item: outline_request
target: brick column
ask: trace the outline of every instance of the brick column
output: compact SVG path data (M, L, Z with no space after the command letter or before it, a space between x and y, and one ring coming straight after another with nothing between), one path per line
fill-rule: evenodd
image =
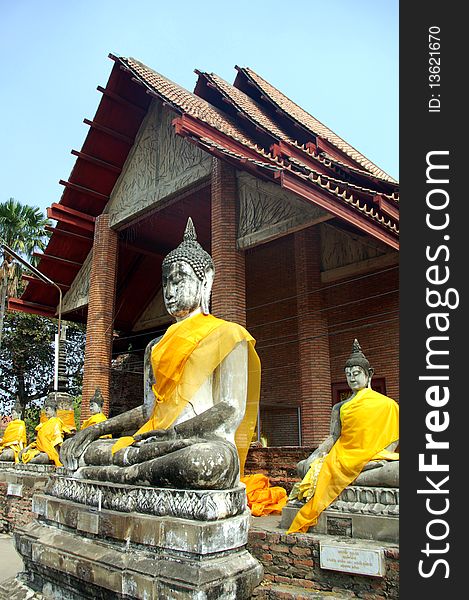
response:
M236 177L234 168L218 159L213 159L212 168L211 195L211 252L215 265L216 272L212 293L211 311L215 316L246 325L245 262L244 252L237 249L236 244L238 215L237 202Z
M116 232L109 228L109 215L103 214L96 218L91 273L90 278L88 312L85 352L81 418L82 422L89 417L89 401L98 386L101 390L104 400L103 412L108 416L109 410L111 359L117 266L118 236Z
M300 390L302 425L302 445L317 445L329 434L331 407L331 381L327 314L322 311L321 293L317 291L321 288L320 269L320 229L316 226L294 234L297 292Z

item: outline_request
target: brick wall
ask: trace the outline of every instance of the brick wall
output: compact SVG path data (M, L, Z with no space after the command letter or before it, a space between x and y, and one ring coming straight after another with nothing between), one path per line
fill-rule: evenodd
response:
M270 486L280 486L286 489L288 494L291 490L294 483L300 480L296 473L296 466L298 462L308 457L315 447L281 447L255 448L251 447L248 453L245 465L245 475L258 474L265 474L269 479Z
M349 574L320 568L319 559L319 537L308 534L289 534L266 531L254 523L249 533L248 550L264 565L264 581L255 591L252 598L258 600L295 600L313 598L308 592L333 592L342 598L360 598L364 600L397 600L399 596L399 553L396 546L385 545L386 572L384 578L371 577Z
M397 268L346 279L329 284L321 284L319 276L317 232L314 227L300 234L290 235L246 251L246 286L247 328L256 339L262 366L261 406L267 413L260 433L267 434L269 445L297 445L294 408L302 404L302 444L317 445L328 434L331 404L331 383L345 383L344 364L350 353L353 339L358 338L378 377L385 378L386 394L398 401L399 370L398 272ZM292 409L283 414L279 407ZM269 427L275 427L275 432L269 432ZM274 421L272 413L278 416Z
M331 382L345 382L344 364L351 352L353 340L356 336L360 343L363 351L374 368L376 377L384 377L387 395L399 402L399 322L398 318L399 302L398 286L399 288L398 269L394 268L383 272L366 276L350 282L343 280L330 287L325 286L324 295L324 305L327 309L330 335L329 340L331 363Z
M0 532L6 533L10 533L17 527L26 525L34 519L34 515L32 511L32 498L34 494L43 491L47 481L47 473L55 468L44 465L37 465L38 469L37 473L29 465L29 473L23 473L15 472L3 466L0 467ZM16 489L15 493L19 492L20 495L12 495L7 493L9 484L15 484Z

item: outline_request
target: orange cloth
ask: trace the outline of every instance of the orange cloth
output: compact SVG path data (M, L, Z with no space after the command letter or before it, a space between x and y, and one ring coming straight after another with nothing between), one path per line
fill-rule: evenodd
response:
M385 450L386 446L399 439L399 406L395 401L368 388L359 391L353 399L343 404L340 409L341 429L340 436L323 462L317 481L314 495L297 514L287 533L305 532L316 523L321 512L330 505L345 488L354 481L368 462L372 460L399 460L399 455Z
M254 349L255 340L241 325L199 313L170 326L161 340L152 349L151 360L155 381L153 388L155 399L152 416L134 435L154 430L164 430L169 428L176 420L186 405L193 397L203 383L229 354L239 342L246 341L248 345L248 391L245 414L236 434L236 442L242 472L256 422L260 390L260 361ZM135 441L132 436L121 438L113 445L112 453L130 445Z
M269 479L264 474L256 474L247 476L241 478L241 482L246 485L247 502L253 516L263 516L274 512L279 513L287 503L287 497L286 490L279 486L270 487Z
M9 423L4 432L3 438L0 441L0 454L4 449L9 448L13 451L15 463L18 463L18 453L25 447L27 442L26 435L26 429L25 422L20 419L14 419Z
M56 466L63 466L59 458L59 454L56 447L62 443L64 438L63 433L71 433L70 429L57 417L50 417L45 423L41 423L36 427L37 435L36 439L22 455L21 459L23 463L27 463L41 452L45 452L48 456L50 460L54 462Z
M65 426L72 430L76 430L76 428L74 410L58 409L57 412L57 417L61 419Z
M56 416L61 419L64 424L70 429L72 430L76 429L74 410L70 409L57 409ZM40 417L40 423L44 423L47 422L48 418L43 410L41 410Z

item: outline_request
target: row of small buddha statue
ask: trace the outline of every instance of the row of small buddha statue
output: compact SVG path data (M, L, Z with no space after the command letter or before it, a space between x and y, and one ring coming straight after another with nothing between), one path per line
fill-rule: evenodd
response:
M61 418L56 401L52 392L45 401L40 423L35 429L36 433L35 439L28 446L27 441L25 421L21 419L21 407L17 402L12 410L11 420L8 424L0 441L0 461L20 463L45 464L55 464L55 466L62 466L59 454L62 442L75 434L76 430L69 420ZM89 402L90 417L81 424L81 430L107 419L102 411L103 399L99 387Z

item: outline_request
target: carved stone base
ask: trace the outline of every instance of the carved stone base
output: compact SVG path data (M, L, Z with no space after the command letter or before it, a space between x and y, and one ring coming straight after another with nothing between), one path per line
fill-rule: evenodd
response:
M399 488L379 488L356 486L349 486L341 494L319 517L317 525L311 528L310 531L316 533L379 541L399 542ZM299 502L291 502L283 509L280 527L288 529L296 515L303 505Z
M15 532L15 545L25 564L26 582L30 589L55 600L109 600L113 599L178 600L227 600L248 599L262 579L263 567L246 549L250 514L246 509L224 519L214 511L212 521L176 517L172 515L158 516L134 512L122 512L91 506L45 494L34 495L33 510L38 514L38 520ZM213 505L219 504L221 514L230 501L220 502L220 495L232 496L233 490L204 492L206 496L213 494ZM121 494L125 496L135 491L134 486L118 486ZM168 490L149 489L156 493L167 494ZM51 482L50 489L57 490Z

